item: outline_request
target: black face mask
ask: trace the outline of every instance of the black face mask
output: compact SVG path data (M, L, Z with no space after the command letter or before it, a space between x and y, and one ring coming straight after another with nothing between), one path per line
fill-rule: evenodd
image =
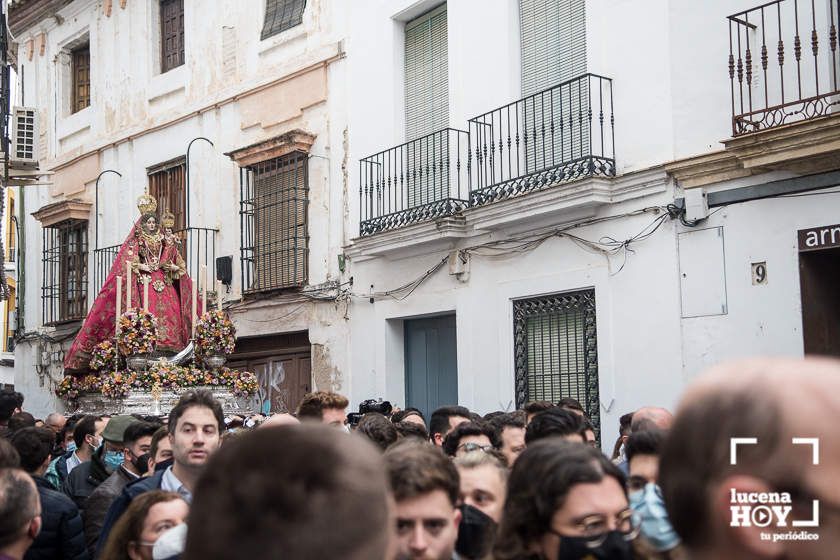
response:
M134 457L131 462L134 467L139 475L143 475L147 472L148 468L148 460L150 455L148 452L137 457Z
M462 517L458 531L458 536L455 549L460 556L471 559L481 559L488 555L495 540L497 525L494 520L478 509L472 506L464 504L459 507Z
M621 532L615 531L609 531L602 545L592 548L587 545L588 538L561 536L558 554L558 560L580 560L584 559L603 560L633 560L633 555L631 542L626 540Z
M174 463L174 459L171 458L164 461L155 464L155 472L159 471L164 470L170 466Z

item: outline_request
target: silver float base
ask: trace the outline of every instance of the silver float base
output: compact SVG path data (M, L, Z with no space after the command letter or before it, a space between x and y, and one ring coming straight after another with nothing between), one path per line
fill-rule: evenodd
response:
M149 391L132 391L125 398L119 399L108 398L96 393L82 395L75 401L66 402L67 412L99 415L106 414L112 415L118 414L167 415L177 402L181 395L189 391L201 388L211 390L215 397L220 403L226 415L236 414L240 415L253 413L252 399L235 397L229 388L209 387L196 387L162 391L160 398L156 403Z

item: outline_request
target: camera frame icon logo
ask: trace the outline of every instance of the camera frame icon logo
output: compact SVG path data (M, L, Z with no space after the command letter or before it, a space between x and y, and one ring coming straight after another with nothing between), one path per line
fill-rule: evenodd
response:
M790 493L786 492L739 492L733 487L730 491L730 506L731 516L730 527L745 527L754 526L764 528L775 524L776 527L787 527L790 514L793 508ZM738 446L753 445L759 445L758 439L753 437L730 438L730 465L737 465ZM797 519L791 520L792 527L819 527L819 499L812 499L812 514L810 519ZM819 438L793 437L791 441L792 445L810 445L812 449L811 465L819 466Z

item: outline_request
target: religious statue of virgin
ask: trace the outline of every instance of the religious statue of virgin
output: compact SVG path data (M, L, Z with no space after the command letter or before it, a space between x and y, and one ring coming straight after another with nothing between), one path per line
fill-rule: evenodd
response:
M157 203L152 196L145 194L137 200L141 215L119 250L109 273L64 361L66 373L87 371L91 352L95 346L104 340L114 338L117 293L117 277L122 275L125 288L121 291L121 310L144 306L158 319L157 350L165 352L179 352L188 344L192 326L192 284L181 253L180 241L172 231L174 216L167 212L160 221L157 212Z

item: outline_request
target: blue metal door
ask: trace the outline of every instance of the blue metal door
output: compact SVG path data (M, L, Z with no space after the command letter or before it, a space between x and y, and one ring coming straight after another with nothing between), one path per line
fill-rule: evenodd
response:
M430 318L406 320L404 324L406 388L406 406L419 408L427 419L435 409L442 406L458 404L457 377L457 355L455 314Z

